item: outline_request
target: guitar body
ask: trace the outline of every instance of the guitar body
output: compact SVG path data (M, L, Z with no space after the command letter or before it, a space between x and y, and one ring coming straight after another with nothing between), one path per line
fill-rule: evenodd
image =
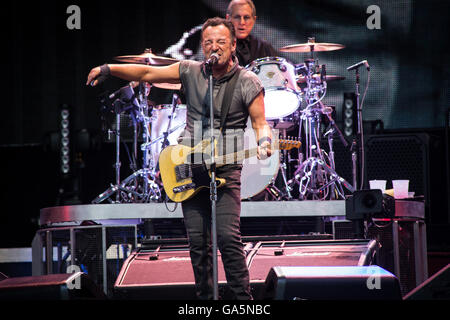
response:
M163 149L159 156L159 161L160 175L165 192L170 199L175 202L182 202L191 198L197 194L201 189L210 187L211 175L209 170L206 165L204 160L208 161L211 153L209 150L210 140L207 139L202 141L192 148L182 145L171 145ZM229 163L235 163L239 159L244 159L257 155L257 148L247 150L243 150L238 152L216 157L217 166ZM289 140L276 140L277 144L274 150L279 149L289 150L293 148L299 148L301 144L299 141ZM226 183L225 179L216 177L216 183L217 187L221 187Z
M207 142L205 139L196 146L192 148L182 145L171 145L162 150L159 157L159 164L161 179L167 196L174 202L182 202L191 198L197 194L202 188L209 188L211 180L210 173L205 164L198 161L191 165L190 161L192 157L197 161L197 154L200 157L204 156L204 149ZM218 188L225 184L225 179L216 178L216 184Z

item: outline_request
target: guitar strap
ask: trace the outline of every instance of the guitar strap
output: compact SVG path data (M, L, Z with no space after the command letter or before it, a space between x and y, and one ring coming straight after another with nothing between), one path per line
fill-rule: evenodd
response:
M225 91L223 102L222 101L221 115L220 130L222 131L224 127L227 115L230 108L233 96L233 94L239 74L241 70L242 69L238 66L236 71L232 77L228 82Z

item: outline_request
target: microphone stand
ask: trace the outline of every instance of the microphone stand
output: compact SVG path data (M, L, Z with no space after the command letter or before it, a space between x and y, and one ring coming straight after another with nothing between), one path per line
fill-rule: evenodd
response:
M364 179L362 169L364 164L362 163L364 158L363 151L364 153L364 143L362 133L363 129L362 116L362 110L360 104L360 98L359 87L360 83L359 66L355 68L356 81L355 86L356 101L357 119L357 127L356 144L354 140L352 146L352 150L353 172L353 178L354 186L355 190L361 190L364 186ZM357 182L359 176L361 185L360 183L359 189Z
M217 243L217 231L216 208L217 195L216 176L215 146L214 130L214 126L213 83L212 66L205 67L206 72L209 76L209 81L208 88L209 92L210 114L210 147L211 152L210 156L211 162L210 170L211 176L210 189L211 211L211 230L213 270L213 299L218 301L218 266Z
M170 143L168 139L168 135L170 134L171 124L176 110L178 98L178 95L174 93L172 97L172 109L171 113L169 117L169 121L168 123L166 132L163 132L163 141L161 146L161 150L168 146Z

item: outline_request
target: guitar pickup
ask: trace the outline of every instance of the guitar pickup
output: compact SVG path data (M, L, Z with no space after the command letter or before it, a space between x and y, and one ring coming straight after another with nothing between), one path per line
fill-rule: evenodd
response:
M186 190L195 189L196 186L195 183L188 183L190 184L183 185L176 187L173 188L173 191L176 195L176 193L180 193L186 191Z
M192 169L190 164L181 164L175 167L176 182L177 180L177 182L181 181L185 179L192 178L193 176Z

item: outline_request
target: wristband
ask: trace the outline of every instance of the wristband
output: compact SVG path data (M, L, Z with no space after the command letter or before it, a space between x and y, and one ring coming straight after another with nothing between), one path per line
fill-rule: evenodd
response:
M96 79L98 85L99 84L105 81L111 74L110 68L107 64L103 64L105 65L100 66L100 74L99 74ZM94 84L95 80L92 80L90 85L93 86L94 86Z
M259 138L258 145L259 147L263 142L268 141L270 145L271 143L272 145L272 141L270 137L266 136L262 137L260 140Z
M100 75L103 76L107 77L111 75L110 66L109 68L108 64L102 64L104 65L100 66Z

